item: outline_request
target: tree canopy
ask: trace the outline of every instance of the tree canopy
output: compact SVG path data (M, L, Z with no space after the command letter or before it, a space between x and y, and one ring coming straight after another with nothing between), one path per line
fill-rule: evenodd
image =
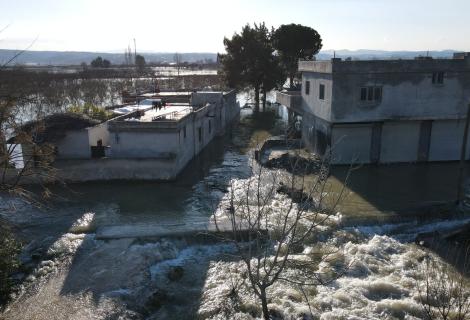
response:
M139 71L143 71L145 67L146 63L145 58L141 55L136 55L135 60L135 64L137 68Z
M286 25L281 25L273 34L273 47L277 50L283 66L285 69L289 77L291 88L293 85L293 80L298 70L298 59L309 59L319 52L322 47L322 40L320 34L315 29L298 24L290 24Z
M235 33L231 39L224 38L224 42L226 54L220 56L224 76L228 85L232 87L245 89L250 88L254 89L255 95L255 112L259 111L260 93L261 89L264 94L275 87L279 82L283 82L284 77L281 69L278 68L279 62L274 55L274 48L271 40L272 32L268 29L264 23L254 25L253 27L248 24L243 27L241 33Z
M98 56L98 57L91 61L90 65L94 68L107 68L111 66L111 62L109 60L105 59L104 59L100 56Z

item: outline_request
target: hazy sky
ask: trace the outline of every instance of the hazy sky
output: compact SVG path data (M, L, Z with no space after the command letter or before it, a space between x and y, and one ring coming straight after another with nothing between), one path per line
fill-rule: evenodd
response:
M268 0L165 0L0 0L0 30L8 26L0 35L0 48L22 49L37 38L31 50L121 51L136 38L138 51L177 52L223 52L223 38L239 31L243 24L264 21L267 25L276 27L282 24L298 23L315 28L322 36L325 49L439 50L452 49L470 51L470 0Z

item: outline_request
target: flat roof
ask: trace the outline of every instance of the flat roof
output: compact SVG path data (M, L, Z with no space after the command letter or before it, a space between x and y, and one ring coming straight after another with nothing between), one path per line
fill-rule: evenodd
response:
M126 119L126 121L145 122L149 122L161 120L177 120L181 119L185 116L192 112L193 109L187 104L180 104L176 105L176 104L171 105L171 104L159 109L151 109L146 111L144 115L139 118L132 118Z

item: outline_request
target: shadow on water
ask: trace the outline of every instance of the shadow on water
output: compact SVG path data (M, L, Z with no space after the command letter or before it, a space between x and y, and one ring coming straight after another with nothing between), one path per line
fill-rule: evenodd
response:
M457 198L457 186L459 167L458 162L448 162L444 163L408 164L400 164L376 166L364 166L352 171L347 181L345 199L340 203L339 210L347 215L359 216L383 217L397 215L404 216L409 215L422 214L435 209L442 209ZM335 191L342 188L350 168L346 166L332 167L330 180ZM470 167L467 162L466 171Z

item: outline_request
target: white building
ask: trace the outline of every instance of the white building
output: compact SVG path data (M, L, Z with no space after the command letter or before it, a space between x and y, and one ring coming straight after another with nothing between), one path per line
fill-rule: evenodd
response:
M54 166L60 170L61 175L65 180L76 181L127 179L173 180L181 171L215 137L224 133L226 128L234 121L239 114L240 108L236 100L235 90L230 92L192 92L188 103L169 103L164 106L160 104L141 104L142 107L134 108L127 106L130 112L99 124L88 119L67 114L53 115L60 125L50 126L49 136L55 135L51 141L56 149L56 159ZM59 119L67 119L69 124L72 116L74 125L69 125Z

